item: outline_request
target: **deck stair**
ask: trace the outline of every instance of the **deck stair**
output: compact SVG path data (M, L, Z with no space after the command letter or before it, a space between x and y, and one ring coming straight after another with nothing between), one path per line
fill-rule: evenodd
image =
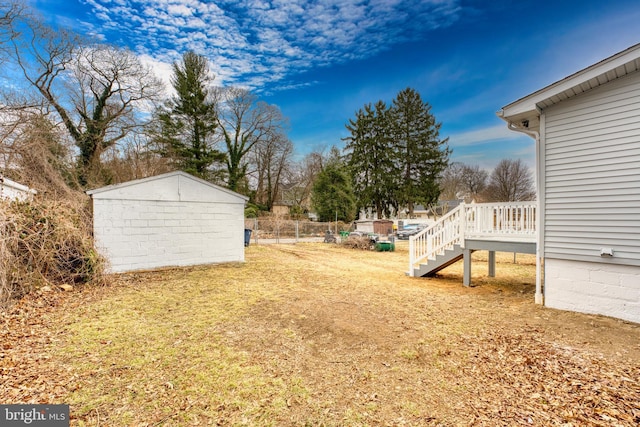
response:
M416 269L415 267L413 277L429 277L434 275L441 270L462 259L464 255L464 250L459 244L455 244L452 248L443 250L441 253L436 254L434 258L426 260L426 262L421 263Z
M465 257L470 257L471 252L477 249L520 251L520 247L527 252L534 251L537 238L536 221L536 202L510 202L512 203L462 204L441 218L435 223L410 238L409 245L410 258L408 275L415 277L431 276L444 268ZM469 277L465 277L465 283L469 282ZM470 263L470 258L464 261ZM465 267L465 276L468 273Z

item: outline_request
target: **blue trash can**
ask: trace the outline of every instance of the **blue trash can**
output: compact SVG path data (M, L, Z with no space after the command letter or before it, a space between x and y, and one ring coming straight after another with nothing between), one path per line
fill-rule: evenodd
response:
M252 230L250 229L245 228L244 231L244 245L246 248L248 245L249 247Z

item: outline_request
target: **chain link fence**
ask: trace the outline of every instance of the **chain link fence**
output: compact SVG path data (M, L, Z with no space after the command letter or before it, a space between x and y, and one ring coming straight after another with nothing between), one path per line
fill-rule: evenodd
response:
M255 243L260 243L261 240L278 243L286 243L302 241L315 242L313 241L322 242L327 231L329 230L336 235L343 231L349 231L353 228L350 223L336 222L321 222L283 219L275 217L267 217L265 218L257 218L245 219L245 229L251 229L251 240Z

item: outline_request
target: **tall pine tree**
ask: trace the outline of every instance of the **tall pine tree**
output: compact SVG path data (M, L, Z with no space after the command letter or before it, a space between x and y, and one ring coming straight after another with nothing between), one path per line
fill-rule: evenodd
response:
M352 136L345 138L345 146L353 179L353 184L360 208L373 207L379 218L401 208L406 208L412 214L416 204L428 205L437 202L440 192L438 178L447 166L451 151L447 146L448 139L440 139L439 132L441 124L436 122L435 118L431 113L431 106L422 100L420 96L415 90L408 88L398 93L390 108L382 101L378 101L373 107L370 103L357 112L355 119L351 119L346 126Z
M341 158L337 149L332 149L330 156L326 164L318 174L313 186L312 193L312 205L320 221L330 222L336 219L346 222L350 222L354 220L356 215L356 204L348 169Z
M370 103L357 112L355 120L351 119L346 127L352 135L344 139L346 143L345 148L353 181L353 188L357 198L358 208L366 208L373 207L379 218L390 214L391 208L397 206L394 195L395 177L396 169L394 164L393 149L393 143L389 129L390 125L388 121L389 109L383 101L378 101L373 107Z
M216 182L221 180L220 166L225 160L226 155L215 148L215 133L217 125L216 105L209 95L207 87L211 82L207 58L190 51L183 54L182 63L173 63L173 76L171 81L176 93L167 103L165 107L156 110L156 116L159 127L155 132L154 141L163 156L169 157L177 168L209 181Z
M440 194L440 189L438 181L441 174L448 165L449 156L451 152L447 144L448 138L440 139L439 132L441 125L431 113L431 106L422 100L421 95L410 87L398 93L393 101L389 112L390 120L390 131L394 146L397 184L396 196L399 206L405 206L411 215L416 204L430 205L437 202Z

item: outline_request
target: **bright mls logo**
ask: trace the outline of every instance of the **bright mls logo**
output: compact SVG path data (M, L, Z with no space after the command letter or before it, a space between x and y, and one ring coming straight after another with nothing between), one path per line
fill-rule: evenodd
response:
M69 405L0 405L0 426L19 426L54 427L69 427Z

